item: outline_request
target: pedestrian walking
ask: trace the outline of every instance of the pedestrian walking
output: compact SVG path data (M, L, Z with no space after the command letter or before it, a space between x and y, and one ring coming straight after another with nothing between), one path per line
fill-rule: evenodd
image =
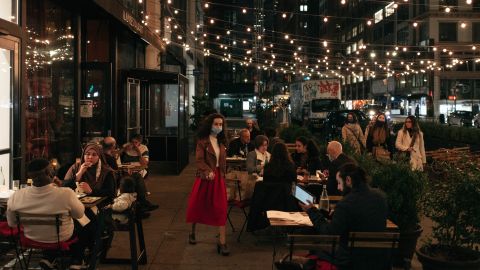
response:
M378 161L383 161L391 159L391 155L392 151L390 130L386 121L386 117L384 113L381 113L376 116L375 124L368 129L366 144L367 151L371 153Z
M196 244L196 224L198 223L219 227L219 237L217 243L217 252L222 255L226 256L230 253L226 243L226 238L225 225L227 218L227 198L225 182L226 166L226 149L227 141L226 134L225 118L220 114L215 113L208 116L200 127L197 135L196 154L196 164L197 168L196 177L188 202L186 219L187 223L192 223L192 229L189 235L189 244Z

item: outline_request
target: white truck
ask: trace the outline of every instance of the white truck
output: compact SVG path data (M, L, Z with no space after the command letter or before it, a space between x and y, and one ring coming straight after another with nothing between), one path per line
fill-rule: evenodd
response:
M341 94L340 87L340 81L335 79L326 79L322 80L313 80L309 81L292 83L290 86L291 117L293 122L299 123L312 129L318 129L322 128L327 116L329 112L340 109Z

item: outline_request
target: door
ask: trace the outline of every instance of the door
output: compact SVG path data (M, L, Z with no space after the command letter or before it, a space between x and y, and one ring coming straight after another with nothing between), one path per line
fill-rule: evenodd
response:
M19 135L14 141L14 124L13 120L15 107L15 116L18 117L18 102L14 102L14 96L18 97L18 80L19 68L18 63L19 47L18 42L0 36L0 121L2 125L0 132L0 190L9 188L12 179L13 171L13 159L18 166L16 170L20 171L21 160ZM20 121L16 121L16 125L20 125ZM15 144L18 149L12 149Z
M129 140L132 135L137 134L141 134L141 127L142 129L140 114L141 107L140 90L140 80L132 78L128 78L127 81L127 100L126 98L127 104L127 140Z
M111 99L112 95L111 88L111 81L110 77L111 73L111 65L108 63L84 63L82 68L83 82L80 104L81 130L82 142L97 141L103 139L103 137L108 136L111 130Z

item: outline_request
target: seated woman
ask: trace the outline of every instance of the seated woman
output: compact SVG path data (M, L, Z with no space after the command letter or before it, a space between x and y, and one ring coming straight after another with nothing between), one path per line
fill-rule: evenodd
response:
M268 138L264 135L258 135L255 139L255 150L248 153L246 163L247 170L250 175L256 173L259 175L263 175L263 169L266 163L268 163L271 155L267 151L268 146L269 142Z
M143 140L143 136L140 134L135 134L130 138L130 142L123 145L121 153L121 159L122 163L137 163L143 166L147 166L149 162L149 150L146 145L142 144ZM139 172L144 178L147 176L147 172L145 169Z
M77 182L78 184L78 188L88 195L102 197L108 197L110 202L116 196L114 172L107 164L103 155L102 147L95 143L89 143L84 147L80 165L77 163L73 164L67 172L64 179L63 186L72 188L73 190L77 189Z
M306 168L306 160L307 156L306 152L307 152L306 146L308 142L307 138L303 136L299 136L301 137L296 138L295 145L295 152L291 154L291 158L293 162L294 162L297 169L297 173L300 173L301 168Z
M277 142L274 146L270 161L265 165L264 172L263 181L266 182L291 183L296 181L296 174L295 165L291 159L289 155L288 150L285 144L281 142Z
M116 194L116 187L114 174L112 169L108 166L103 154L102 148L99 144L93 143L88 143L84 148L80 163L73 164L67 172L64 179L63 186L72 188L73 190L78 189L91 196L104 197L108 198L103 204L98 206L99 209L113 201ZM83 225L79 232L78 254L83 254L86 247L93 249L94 239L90 236L95 235L98 225L97 216L91 208L85 209L85 216L89 219L88 223ZM85 257L75 257L70 269L85 269Z
M316 171L326 169L322 164L320 158L320 153L319 149L317 145L313 140L309 140L306 146L307 155L306 162L306 166L305 170L311 175L315 175Z

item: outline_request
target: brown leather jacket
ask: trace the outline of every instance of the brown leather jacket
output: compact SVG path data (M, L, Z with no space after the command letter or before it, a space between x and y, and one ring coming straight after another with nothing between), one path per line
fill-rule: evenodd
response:
M198 139L196 147L196 161L197 169L196 176L197 176L203 179L206 179L208 175L216 169L216 157L215 152L209 138L208 137L203 139ZM221 176L225 180L226 168L226 147L221 143L220 148L219 165Z

